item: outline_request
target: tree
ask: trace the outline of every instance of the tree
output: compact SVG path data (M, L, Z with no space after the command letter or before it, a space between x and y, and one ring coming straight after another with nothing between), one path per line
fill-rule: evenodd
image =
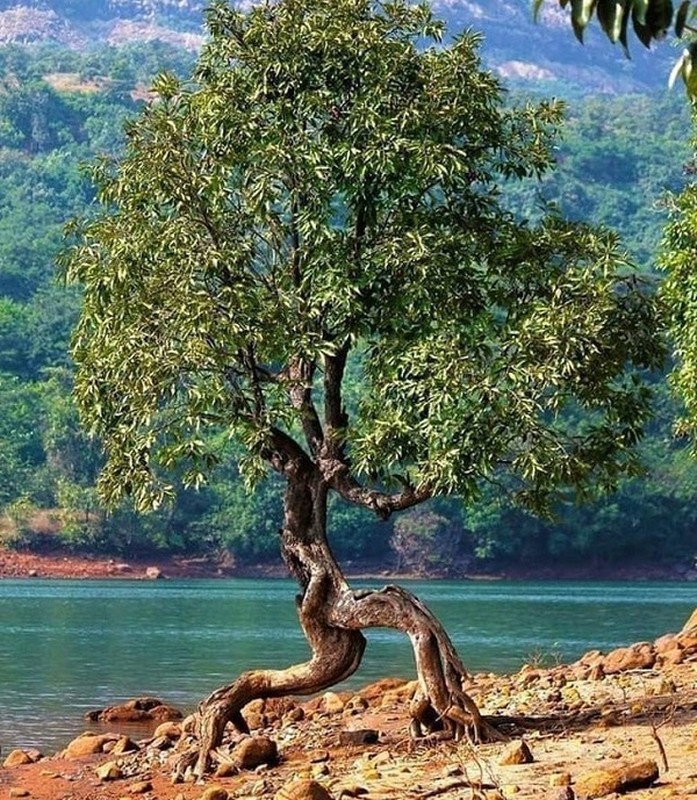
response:
M500 203L501 182L546 171L561 110L553 103L506 108L499 82L479 66L477 37L467 33L440 47L442 28L425 6L367 0L285 0L239 12L217 2L207 15L210 39L188 83L163 74L155 84L158 97L129 128L126 154L118 163L101 162L94 171L103 211L75 229L77 240L63 259L68 278L84 285L84 307L74 340L77 401L92 432L102 437L107 460L98 486L111 503L130 493L141 508L157 506L173 493L162 471L185 463L189 485L201 484L217 461L213 444L233 437L245 448L239 466L252 484L271 468L286 480L280 550L299 586L298 615L313 654L306 663L284 669L246 672L200 705L197 773L203 773L228 721L246 731L241 709L253 698L317 692L353 674L363 657L365 627L393 627L412 639L421 689L413 710L415 730L443 726L454 734L496 735L461 688L465 669L443 627L417 598L398 587L352 591L329 547L326 535L327 500L334 493L384 519L440 494L476 495L482 480L494 480L532 507L543 508L558 488L606 485L636 465L632 450L648 412L649 395L636 370L661 363L662 348L652 292L626 263L612 234L548 215L535 226L514 218ZM363 366L357 412L350 412L342 391L357 358ZM568 404L588 410L581 424L560 413Z

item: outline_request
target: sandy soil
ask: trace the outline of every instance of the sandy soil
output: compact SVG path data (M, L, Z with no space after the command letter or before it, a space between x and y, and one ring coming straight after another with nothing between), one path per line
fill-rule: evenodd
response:
M61 553L41 553L0 549L0 578L28 578L83 579L148 579L147 569L158 570L160 576L173 578L190 577L224 577L231 572L231 566L207 559L181 558L174 557L163 559L134 560L68 555Z

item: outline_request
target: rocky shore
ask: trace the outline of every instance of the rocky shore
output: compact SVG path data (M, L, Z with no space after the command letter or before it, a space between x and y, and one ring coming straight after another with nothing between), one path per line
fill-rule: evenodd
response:
M128 559L120 559L91 555L78 555L61 551L43 552L9 550L0 548L0 578L89 579L130 579L247 577L251 578L286 577L287 573L282 562L254 565L237 565L230 559L179 557L175 556ZM477 580L517 579L522 580L658 580L697 581L697 571L684 568L667 567L650 564L606 568L585 566L571 567L510 568L491 573L468 573L457 577ZM353 577L368 577L380 580L386 577L417 578L425 576L397 573L387 564L355 563L346 564L346 573Z
M629 795L637 800L697 796L697 610L680 632L606 653L590 652L574 664L544 669L529 664L512 676L472 675L467 691L507 735L508 741L485 745L430 739L414 741L408 737L408 708L417 684L387 679L355 693L327 693L304 702L291 699L253 702L244 711L253 735L230 734L215 754L215 773L204 782L195 782L191 773L181 769L182 755L192 743L189 720L178 720L176 711L158 699L143 698L92 713L85 732L54 757L21 750L6 754L0 772L0 798L39 798L43 800L123 800L139 796L151 800L226 800L250 798L265 800L312 800L426 798L489 800L540 798L562 800ZM153 715L149 734L139 739L126 732L130 713Z

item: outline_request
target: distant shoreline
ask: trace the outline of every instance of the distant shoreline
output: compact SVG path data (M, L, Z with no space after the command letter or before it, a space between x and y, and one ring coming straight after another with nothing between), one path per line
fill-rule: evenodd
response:
M282 564L236 565L211 559L183 557L123 559L90 555L76 555L59 552L41 553L0 549L0 578L82 579L102 580L175 578L179 579L248 578L265 579L290 577ZM343 565L349 578L383 581L408 580L465 580L472 581L525 580L560 581L697 581L697 570L642 564L611 567L593 566L544 566L537 569L526 567L505 567L489 572L466 572L450 575L429 574L425 575L393 570L386 565L351 562Z

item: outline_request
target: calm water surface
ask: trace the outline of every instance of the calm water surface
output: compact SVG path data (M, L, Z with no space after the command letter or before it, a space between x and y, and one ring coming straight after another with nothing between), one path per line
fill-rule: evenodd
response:
M296 620L294 608L295 585L287 580L234 580L82 582L78 581L0 580L0 746L5 753L17 746L37 746L51 753L84 729L83 713L136 696L151 693L188 711L204 696L248 667L282 667L306 658L308 651ZM604 650L678 630L697 604L697 585L668 583L404 582L442 618L469 670L506 672L518 669L526 660L541 658L572 660L593 647ZM370 631L367 652L360 670L346 685L359 685L387 675L413 677L412 655L406 638L388 630Z

